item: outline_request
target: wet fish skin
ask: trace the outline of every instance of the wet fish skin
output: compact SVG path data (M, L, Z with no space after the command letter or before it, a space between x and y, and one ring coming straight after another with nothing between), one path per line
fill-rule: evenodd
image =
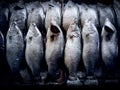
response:
M37 29L37 25L35 23L31 23L31 24L27 33L26 38L26 44L25 55L26 61L32 73L33 77L37 79L38 78L40 78L41 66L41 62L43 58L44 51L43 50L43 40L42 35L38 28Z
M20 64L23 58L24 51L23 53L24 49L24 45L23 36L21 32L16 23L17 22L13 22L10 26L10 27L7 33L6 40L7 41L6 44L6 55L7 61L9 65L12 72L14 73L18 73L20 69Z
M48 74L52 77L50 78L54 78L55 79L57 71L60 67L59 64L64 61L62 61L63 55L64 51L63 53L64 47L64 37L62 31L56 22L54 21L55 20L51 21L51 24L49 28L48 27L47 35L46 48L45 53L45 57L48 68Z
M95 76L96 66L97 68L96 64L97 65L99 58L99 53L100 47L99 49L100 44L98 31L97 30L95 26L92 22L87 20L84 25L82 29L82 33L83 43L83 51L82 56L84 65L86 70L86 74L89 76Z
M66 40L65 51L65 58L64 56L65 61L65 65L67 66L69 73L69 79L70 77L71 76L76 78L77 75L78 65L81 59L82 51L82 46L81 42L82 38L81 34L81 30L78 26L76 19L73 19L73 20L69 26L67 33L66 39L67 41Z
M114 26L108 18L106 18L105 23L102 29L101 37L102 41L101 40L101 45L102 51L101 49L102 59L105 65L106 69L106 74L109 75L107 74L112 75L113 75L115 71L115 68L118 55L118 41L117 32Z

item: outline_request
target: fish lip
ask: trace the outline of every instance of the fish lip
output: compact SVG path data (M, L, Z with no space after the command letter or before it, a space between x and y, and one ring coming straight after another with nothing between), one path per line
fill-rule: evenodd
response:
M49 28L53 35L58 35L61 31L61 30L56 22L52 19L51 18L50 27ZM57 30L56 31L56 29L57 29Z
M106 18L105 23L103 29L104 27L104 31L107 27L108 28L112 31L114 32L115 30L115 28L108 18Z
M60 31L58 27L54 25L51 25L50 29L52 33L56 34L60 33Z
M54 7L54 5L50 3L49 4L48 3L49 7Z

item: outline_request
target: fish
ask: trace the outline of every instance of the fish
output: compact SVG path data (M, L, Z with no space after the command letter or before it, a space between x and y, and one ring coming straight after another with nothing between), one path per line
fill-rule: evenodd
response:
M51 22L49 27L47 31L46 42L45 56L46 64L47 62L48 72L48 77L49 75L52 81L56 80L56 75L57 71L61 68L60 65L63 61L62 58L63 60L64 46L64 38L63 33L61 29L54 19L51 21Z
M2 75L4 75L4 68L5 66L4 67L5 63L4 65L5 59L5 46L4 37L2 33L1 32L0 30L0 71L1 75L0 80L2 79Z
M0 2L0 30L4 37L5 37L8 30L9 22L9 15L10 11L9 13L8 3L7 5L5 2Z
M77 74L78 66L80 62L82 54L82 39L81 30L78 26L78 24L76 18L72 20L71 24L70 24L68 29L67 32L66 40L65 49L65 55L64 58L66 67L67 66L69 73L69 79L72 80L76 80L77 78Z
M39 30L43 29L45 21L45 16L42 6L39 5L36 9L35 7L30 13L29 11L27 22L27 26L29 29L30 24L34 22L37 26Z
M4 42L4 37L0 30L0 64L2 64L2 62L1 61L3 61L5 58L4 58L4 53L6 52L4 51L5 50L5 42ZM0 65L1 66L1 65Z
M80 19L81 27L83 27L86 20L87 20L91 21L97 28L99 25L98 14L97 13L96 6L94 5L89 5L82 3L83 4L79 5Z
M91 21L87 20L86 20L84 25L82 29L82 34L83 46L83 50L82 55L84 66L85 66L86 74L89 78L89 76L95 77L96 73L95 75L96 72L97 64L99 60L100 43L99 36L97 29L93 23Z
M11 4L10 5L10 10L11 14L9 23L11 24L11 23L15 21L16 22L18 27L19 27L24 37L25 37L25 36L27 32L26 21L27 23L27 12L25 6L23 2L19 1L19 2Z
M50 23L53 18L54 22L55 20L56 22L60 27L61 25L61 9L59 4L55 3L49 3L46 13L45 22L45 28L47 32L49 25L50 27Z
M118 43L117 30L116 29L109 19L110 18L106 18L105 23L102 29L101 38L101 49L102 59L105 65L105 71L106 69L105 74L106 72L107 76L112 75L116 72L113 71L115 71L116 63L118 55Z
M79 21L79 9L75 3L74 3L70 0L69 0L65 6L64 9L63 13L62 26L67 33L67 31L69 26L71 21L72 21L73 18L76 18L77 20L77 24Z
M101 28L101 30L104 25L106 18L110 18L109 19L113 24L114 26L115 24L115 14L112 7L108 5L105 5L98 3L97 7L99 19L100 24L99 22Z
M19 76L20 74L20 66L23 59L24 53L24 44L23 35L21 31L17 25L18 24L14 21L15 22L11 23L8 31L6 37L6 59L10 69L12 73L15 78Z
M37 25L35 23L31 23L28 31L26 37L26 46L25 53L25 57L27 64L29 67L32 73L34 79L36 80L40 80L41 65L41 60L42 62L44 52L43 49L43 40L42 35L38 28L37 29Z

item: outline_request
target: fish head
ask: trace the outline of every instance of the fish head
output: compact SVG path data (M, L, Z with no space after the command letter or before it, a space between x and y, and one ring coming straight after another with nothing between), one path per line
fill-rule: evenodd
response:
M79 37L80 33L80 28L78 27L78 23L76 18L73 18L71 22L67 31L67 37L71 38L75 37Z
M51 41L54 41L56 37L57 40L57 36L58 38L61 32L61 29L60 28L56 22L57 21L55 21L52 19L49 26L47 33L47 37L51 39Z
M107 40L111 38L116 31L115 27L113 25L107 17L104 24L104 25L102 29L102 32L101 36L106 38Z

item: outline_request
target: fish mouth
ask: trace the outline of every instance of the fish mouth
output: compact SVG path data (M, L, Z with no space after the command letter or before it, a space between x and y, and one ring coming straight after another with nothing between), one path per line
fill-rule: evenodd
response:
M52 33L56 34L60 33L60 31L58 27L54 25L51 25L50 29Z
M51 3L47 4L50 6L48 7L53 7L55 6Z
M108 32L113 32L113 31L110 27L106 26L103 28Z
M106 18L104 28L107 32L114 32L115 30L115 28L108 18Z
M15 5L14 10L18 10L23 9L23 7L17 6L16 7Z

